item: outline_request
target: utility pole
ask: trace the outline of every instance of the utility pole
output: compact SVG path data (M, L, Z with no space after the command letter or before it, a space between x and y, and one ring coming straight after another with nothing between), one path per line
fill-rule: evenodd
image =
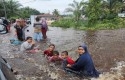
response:
M4 12L6 20L7 19L7 15L6 10L5 2L6 1L2 0L3 2Z

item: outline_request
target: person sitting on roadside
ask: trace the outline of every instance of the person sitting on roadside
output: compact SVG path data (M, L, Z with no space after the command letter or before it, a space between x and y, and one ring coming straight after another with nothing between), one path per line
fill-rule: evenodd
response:
M62 61L62 59L59 55L59 52L57 51L53 51L53 56L49 58L49 61L52 62Z
M26 41L21 44L20 52L21 51L32 50L35 45L35 43L32 39L32 37L27 37Z
M80 56L79 57L75 62L73 65L68 64L67 67L68 68L67 71L77 74L82 77L97 77L95 78L99 77L99 75L100 73L96 70L92 59L87 49L87 46L85 45L80 46L78 48L78 52Z
M64 71L65 69L68 64L73 65L75 62L72 58L68 56L68 52L67 51L63 51L61 54L61 57L63 60L62 64Z
M55 45L54 44L50 44L48 49L44 51L44 55L48 57L52 57L53 56L53 52L55 48Z

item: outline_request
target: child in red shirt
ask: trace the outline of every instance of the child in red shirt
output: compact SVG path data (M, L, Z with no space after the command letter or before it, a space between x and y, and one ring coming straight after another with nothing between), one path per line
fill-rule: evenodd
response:
M53 56L53 52L55 48L55 45L54 44L50 44L48 49L44 51L44 55L46 55L48 57L52 57Z
M59 56L59 52L57 51L53 51L53 56L49 58L50 63L51 62L62 61L62 60Z
M75 62L72 58L68 56L68 52L67 51L63 51L61 54L61 58L63 59L63 64L62 62L63 67L64 71L65 69L68 64L73 65Z

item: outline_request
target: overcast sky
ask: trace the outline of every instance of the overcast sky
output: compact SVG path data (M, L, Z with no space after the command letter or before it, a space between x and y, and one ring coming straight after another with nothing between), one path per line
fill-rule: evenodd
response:
M69 6L67 5L73 2L73 0L18 0L24 7L28 6L32 8L34 8L40 11L41 12L47 13L50 12L51 13L54 9L58 9L62 15L63 13L64 15L64 10ZM83 0L75 0L79 2Z

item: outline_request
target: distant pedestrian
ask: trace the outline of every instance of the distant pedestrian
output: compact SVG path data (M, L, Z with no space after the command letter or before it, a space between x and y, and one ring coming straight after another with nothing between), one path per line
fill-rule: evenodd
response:
M36 17L36 21L33 26L34 28L34 40L37 41L42 41L42 36L43 36L41 31L41 27L42 25L40 21L40 18L38 17Z
M48 26L46 21L43 17L42 19L42 27L41 31L42 29L43 38L46 39L47 37L46 33L48 29Z

